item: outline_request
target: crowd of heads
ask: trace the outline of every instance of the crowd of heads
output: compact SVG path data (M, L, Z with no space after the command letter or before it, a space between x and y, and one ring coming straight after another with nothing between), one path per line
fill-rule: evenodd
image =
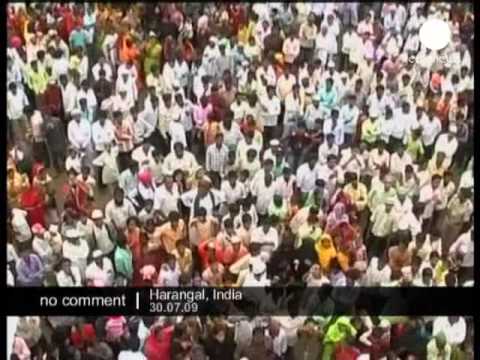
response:
M8 141L7 187L8 191L8 283L12 286L264 286L278 284L350 286L469 286L473 284L473 8L467 3L328 3L222 4L204 3L86 4L8 4L7 95ZM448 22L453 38L443 50L431 50L420 41L419 28L432 17Z
M426 359L431 360L460 358L470 360L474 358L473 335L473 319L456 316L441 317L375 316L361 315L354 316L278 317L181 317L133 317L121 316L99 317L34 317L10 319L12 326L11 359L43 358L49 360L57 359L102 360L132 360L136 359L161 360L209 359L214 360L250 360L258 358L264 360L341 359L383 359L390 360L409 359L413 360Z

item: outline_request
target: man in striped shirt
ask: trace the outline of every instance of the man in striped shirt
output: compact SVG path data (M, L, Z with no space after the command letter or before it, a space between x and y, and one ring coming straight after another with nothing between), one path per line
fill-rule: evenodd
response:
M215 137L215 143L211 145L207 148L206 157L206 170L210 172L214 172L218 174L222 179L225 174L225 169L227 164L228 158L228 147L223 143L224 138L222 133L218 133Z

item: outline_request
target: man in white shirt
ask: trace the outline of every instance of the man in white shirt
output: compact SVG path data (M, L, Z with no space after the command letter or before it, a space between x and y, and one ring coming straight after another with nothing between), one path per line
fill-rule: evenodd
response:
M156 285L162 287L179 287L179 281L181 273L178 263L175 256L170 253L167 257L167 261L163 264L161 266L158 277Z
M323 110L320 106L320 96L316 93L312 98L312 103L307 106L304 116L305 122L308 130L313 130L315 127L316 121L323 118Z
M145 100L144 109L139 113L137 117L136 128L141 129L140 134L141 139L146 140L152 143L152 145L156 145L152 138L152 136L156 128L159 121L159 101L158 97L154 95L155 96L150 96L149 101Z
M92 68L92 73L94 80L94 81L98 81L100 77L99 74L102 69L105 71L105 77L108 82L112 82L112 69L110 65L106 60L105 57L101 56L98 61Z
M24 115L24 110L29 104L28 100L23 90L23 89L17 87L17 83L11 82L8 87L7 98L7 116L10 121L17 121L21 119Z
M391 174L401 174L403 175L405 171L405 167L408 165L413 165L413 161L411 157L408 152L405 151L405 147L401 145L397 149L397 151L390 156L390 162L389 166Z
M105 208L105 213L107 221L112 223L117 231L121 231L126 229L127 221L129 217L137 215L135 209L131 202L125 199L124 192L121 188L116 188L114 192L113 199L108 202Z
M103 111L99 113L98 120L93 123L91 129L92 135L92 139L94 146L95 151L99 153L104 152L106 144L111 144L115 137L114 133L115 129L113 124L111 120L106 118L106 114Z
M80 152L85 152L89 149L91 141L91 125L86 119L82 119L81 114L79 110L76 109L71 112L72 118L68 125L68 138L70 143L74 149Z
M154 210L160 211L162 217L166 219L171 212L179 212L179 202L180 196L177 184L173 182L173 178L171 174L165 174L163 184L155 189L154 198Z
M147 359L141 350L141 344L140 340L136 334L129 336L128 341L127 339L125 348L120 352L118 356L118 360L147 360Z
M139 169L143 168L148 165L152 160L153 162L153 153L154 149L149 142L144 142L143 144L139 146L133 151L131 156L132 160L138 163Z
M449 345L461 345L465 341L467 329L465 319L459 316L441 316L437 317L433 323L433 336L436 336L443 332Z
M442 126L440 121L433 111L429 111L425 116L423 108L419 107L417 110L417 118L421 118L420 119L419 123L422 129L422 139L425 150L425 156L428 160L433 156L434 145L438 135L442 132Z
M267 217L264 221L262 225L256 228L252 231L251 240L251 244L259 244L261 253L268 262L271 257L272 253L278 248L279 244L279 237L278 232L271 224L271 220Z
M59 78L60 86L62 94L63 104L63 108L66 116L70 116L71 112L75 109L77 97L77 88L72 82L68 80L67 74L62 74Z
M167 171L172 173L179 169L185 172L187 178L198 170L198 164L194 156L191 152L185 150L184 144L178 142L173 145L173 150L166 157L164 161L164 169Z
M344 144L348 146L351 145L354 138L356 136L357 124L360 113L359 108L355 105L356 101L356 97L355 94L350 94L347 98L347 103L341 107L339 115L339 126L343 127L344 137Z
M93 261L86 267L85 276L87 285L95 287L107 287L112 286L114 278L114 274L113 265L110 259L103 255L102 251L98 250L94 250L92 256Z
M460 235L456 241L450 246L449 253L451 257L456 258L461 257L461 261L460 268L458 276L459 282L461 284L473 279L474 265L474 244L473 227L470 230Z
M68 258L64 258L61 262L61 269L56 274L56 279L58 287L82 287L82 280L81 276L80 271L77 266L72 266L71 262Z
M274 137L274 133L278 123L278 118L281 112L281 108L280 99L276 96L274 87L270 85L267 88L267 92L266 96L260 97L261 113L264 129L264 142L267 143Z
M458 147L458 141L456 137L457 130L457 126L455 124L451 124L449 127L448 133L443 133L439 135L435 144L434 155L442 151L446 156L445 163L446 168L449 168L451 164Z
M273 352L278 359L283 359L286 355L288 348L288 343L287 336L284 330L280 325L279 321L271 320L269 327L265 331L265 336L272 341Z
M70 260L73 266L79 267L81 273L84 273L87 264L87 260L90 250L87 241L82 238L80 232L74 228L70 228L65 233L65 240L62 246L62 251L63 257Z
M307 162L301 165L297 170L296 176L296 180L297 186L301 192L303 197L304 196L315 189L315 182L317 178L317 156L314 154L312 154Z

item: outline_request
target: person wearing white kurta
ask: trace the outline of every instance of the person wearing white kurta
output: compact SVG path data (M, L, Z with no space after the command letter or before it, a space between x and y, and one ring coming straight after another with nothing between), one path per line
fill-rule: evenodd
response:
M111 199L107 204L105 208L106 221L112 222L115 228L120 229L125 229L126 227L127 219L132 216L136 216L136 212L131 202L124 198L121 204L116 203L115 199Z
M390 156L390 172L393 174L397 173L398 174L403 174L407 165L413 165L413 161L409 153L404 150L404 148L399 148L402 149L394 153Z
M15 93L9 89L7 93L7 116L10 121L14 121L19 120L24 116L24 109L30 104L22 88L18 88L15 84ZM9 87L10 89L10 84Z
M136 126L142 128L141 135L142 139L146 140L150 138L150 137L154 132L156 128L159 121L159 114L158 97L151 105L147 106L147 102L145 102L145 106L144 110L140 112L137 116Z
M283 122L284 126L283 130L282 139L289 135L294 128L297 122L298 117L300 117L303 113L304 105L300 97L298 85L294 85L291 92L285 97L285 110Z
M53 250L47 238L46 237L45 233L42 237L36 236L34 236L32 243L32 248L35 253L41 258L43 263L46 264L50 263L50 265L53 260Z
M294 175L289 175L288 179L285 173L285 169L284 167L283 175L278 177L275 181L275 193L276 193L280 194L283 198L284 200L288 201L293 195L295 190L294 187L296 179ZM292 171L288 168L289 174Z
M110 65L106 61L104 57L100 58L98 63L95 64L92 68L92 74L95 81L98 81L100 77L99 73L102 68L105 72L105 77L108 82L112 82L112 69Z
M118 164L118 147L107 144L104 145L104 149L98 157L93 160L92 165L102 167L102 183L106 185L113 184L117 182L120 174Z
M164 167L165 171L172 173L179 169L185 172L189 176L193 174L198 168L198 164L194 156L191 152L187 151L183 151L179 157L175 151L171 151L166 157L164 161Z
M133 101L135 103L138 97L138 91L134 80L130 73L126 71L122 72L124 73L119 73L116 83L115 89L117 94L120 94L124 91L129 102Z
M348 135L350 141L353 140L354 135L356 134L358 118L359 118L360 112L358 108L355 104L355 97L353 96L349 99L348 103L342 106L339 113L339 124L343 129L345 135Z
M230 109L233 113L233 120L238 123L240 123L244 118L246 114L246 102L237 94L235 101L231 104Z
M67 80L67 76L60 76L60 87L62 94L63 108L66 115L70 115L73 110L75 109L78 89L73 83Z
M273 227L269 225L264 224L263 226L260 226L252 230L251 237L251 244L256 243L261 245L261 254L265 254L267 259L269 259L273 251L277 249L280 244L280 241L278 231Z
M256 197L256 209L259 215L266 215L268 212L268 208L273 199L275 191L275 187L270 174L270 185L266 185L266 176L259 176L254 179L251 184L251 189L250 189L252 196Z
M79 89L77 93L76 107L80 109L80 100L82 99L86 99L87 101L87 106L90 111L94 112L97 108L98 104L97 103L97 99L95 95L94 91L91 87L85 86L85 83L82 83L82 85Z
M261 107L260 111L264 127L273 128L278 125L278 118L281 112L281 108L280 99L275 95L275 91L273 87L268 87L266 96L262 96L259 100Z
M78 267L70 265L70 269L71 273L69 274L63 269L56 273L56 278L58 288L59 287L81 287L82 285L82 279L80 271Z
M155 189L154 198L154 210L160 210L166 218L173 211L179 212L179 203L180 195L178 189L177 183L172 183L170 189L165 183ZM171 176L169 180L165 180L171 182Z
M102 152L105 148L105 144L110 144L114 141L115 137L115 129L113 124L111 120L104 117L100 117L98 121L95 121L92 125L92 139L94 146L95 151Z
M433 323L433 336L437 336L438 334L443 333L447 340L448 344L453 345L459 346L465 341L467 334L467 326L464 318L459 316L452 317L442 316L436 318Z
M85 272L85 276L87 283L87 285L95 287L107 287L112 286L114 278L114 273L113 266L111 260L107 257L103 257L103 255L100 251L96 250L93 254L93 260L87 267Z
M74 237L70 238L69 229L66 235L66 239L62 246L63 257L69 259L73 266L77 266L80 270L81 273L84 273L87 265L87 260L90 250L87 241L78 237ZM76 234L77 235L79 231L73 230Z
M384 264L380 270L379 265L379 260L377 257L373 257L371 260L363 279L365 286L380 286L383 284L391 281L391 277L392 271L388 263Z
M169 263L165 263L161 266L157 280L155 286L166 287L178 287L181 274L180 268L177 261L175 261L173 266Z
M297 169L296 178L297 186L302 193L308 193L314 190L315 186L317 172L318 170L317 159L314 159L303 164Z
M226 179L222 182L221 189L225 194L225 198L227 206L228 205L233 204L240 200L245 198L247 194L244 184L240 183L239 181L235 179L234 183L232 186L232 182Z
M153 147L148 143L144 143L136 148L132 153L131 158L138 163L139 167L140 168L141 168L149 164L153 159L153 155L154 147Z
M424 212L421 216L422 220L431 219L435 210L439 211L446 208L447 204L447 198L444 190L442 184L438 185L434 190L432 184L435 180L439 181L439 179L434 179L431 183L424 186L420 189L419 198L418 202L425 204Z
M305 112L304 117L306 124L307 129L312 130L315 128L316 120L324 118L323 117L324 110L320 107L320 100L318 96L313 96L312 101L312 103L307 106Z
M285 62L288 64L293 64L300 52L300 43L299 39L291 35L284 40L282 48L282 51L285 58Z
M169 123L168 132L170 136L171 150L172 153L174 150L174 144L179 143L181 143L186 149L187 147L187 142L185 129L183 125L180 120L180 116Z
M256 72L256 78L258 83L262 83L260 79L265 78L268 86L276 86L277 80L276 74L274 69L272 65L267 62L269 61L265 61L262 66L257 69Z
M118 34L113 32L112 33L108 33L105 37L102 46L102 51L103 55L112 66L116 65L118 61L117 50L116 43L117 45Z
M208 216L213 216L215 209L221 204L222 200L219 196L219 193L211 190L204 196L198 199L198 208L203 207L206 211ZM180 198L182 202L186 207L190 208L190 217L194 219L195 204L198 194L198 189L194 189L182 194Z
M422 136L423 146L428 147L433 146L438 135L441 133L442 127L440 120L432 112L428 116L424 116L420 121L420 125L422 128Z
M173 58L170 62L166 62L163 68L162 74L164 89L165 92L169 93L173 92L173 88L175 83L177 82L176 77L176 75L174 69L174 62Z
M74 148L78 151L84 151L88 149L90 145L91 139L91 124L85 119L81 119L77 111L73 111L72 115L74 119L68 123L68 139L73 148Z
M457 150L458 146L458 141L455 136L456 130L456 125L450 125L449 133L444 133L439 135L436 141L435 146L434 153L437 154L440 152L442 152L446 155L445 164L447 168L451 165L453 158Z

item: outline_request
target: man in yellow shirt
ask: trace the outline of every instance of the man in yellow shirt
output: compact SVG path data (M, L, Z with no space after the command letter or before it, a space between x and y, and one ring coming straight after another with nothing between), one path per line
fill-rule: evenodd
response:
M30 65L27 69L27 82L28 86L32 91L35 95L37 97L42 94L43 94L47 87L49 78L47 73L43 68L39 68L37 60L33 60Z
M344 188L344 192L349 196L355 205L357 211L360 212L364 210L367 204L368 198L368 193L367 188L364 183L359 182L358 175L350 172L344 175L346 179L351 179Z
M362 123L361 132L361 141L366 143L370 150L374 146L380 135L380 128L378 120L378 112L372 109L371 109L369 113L369 118Z

